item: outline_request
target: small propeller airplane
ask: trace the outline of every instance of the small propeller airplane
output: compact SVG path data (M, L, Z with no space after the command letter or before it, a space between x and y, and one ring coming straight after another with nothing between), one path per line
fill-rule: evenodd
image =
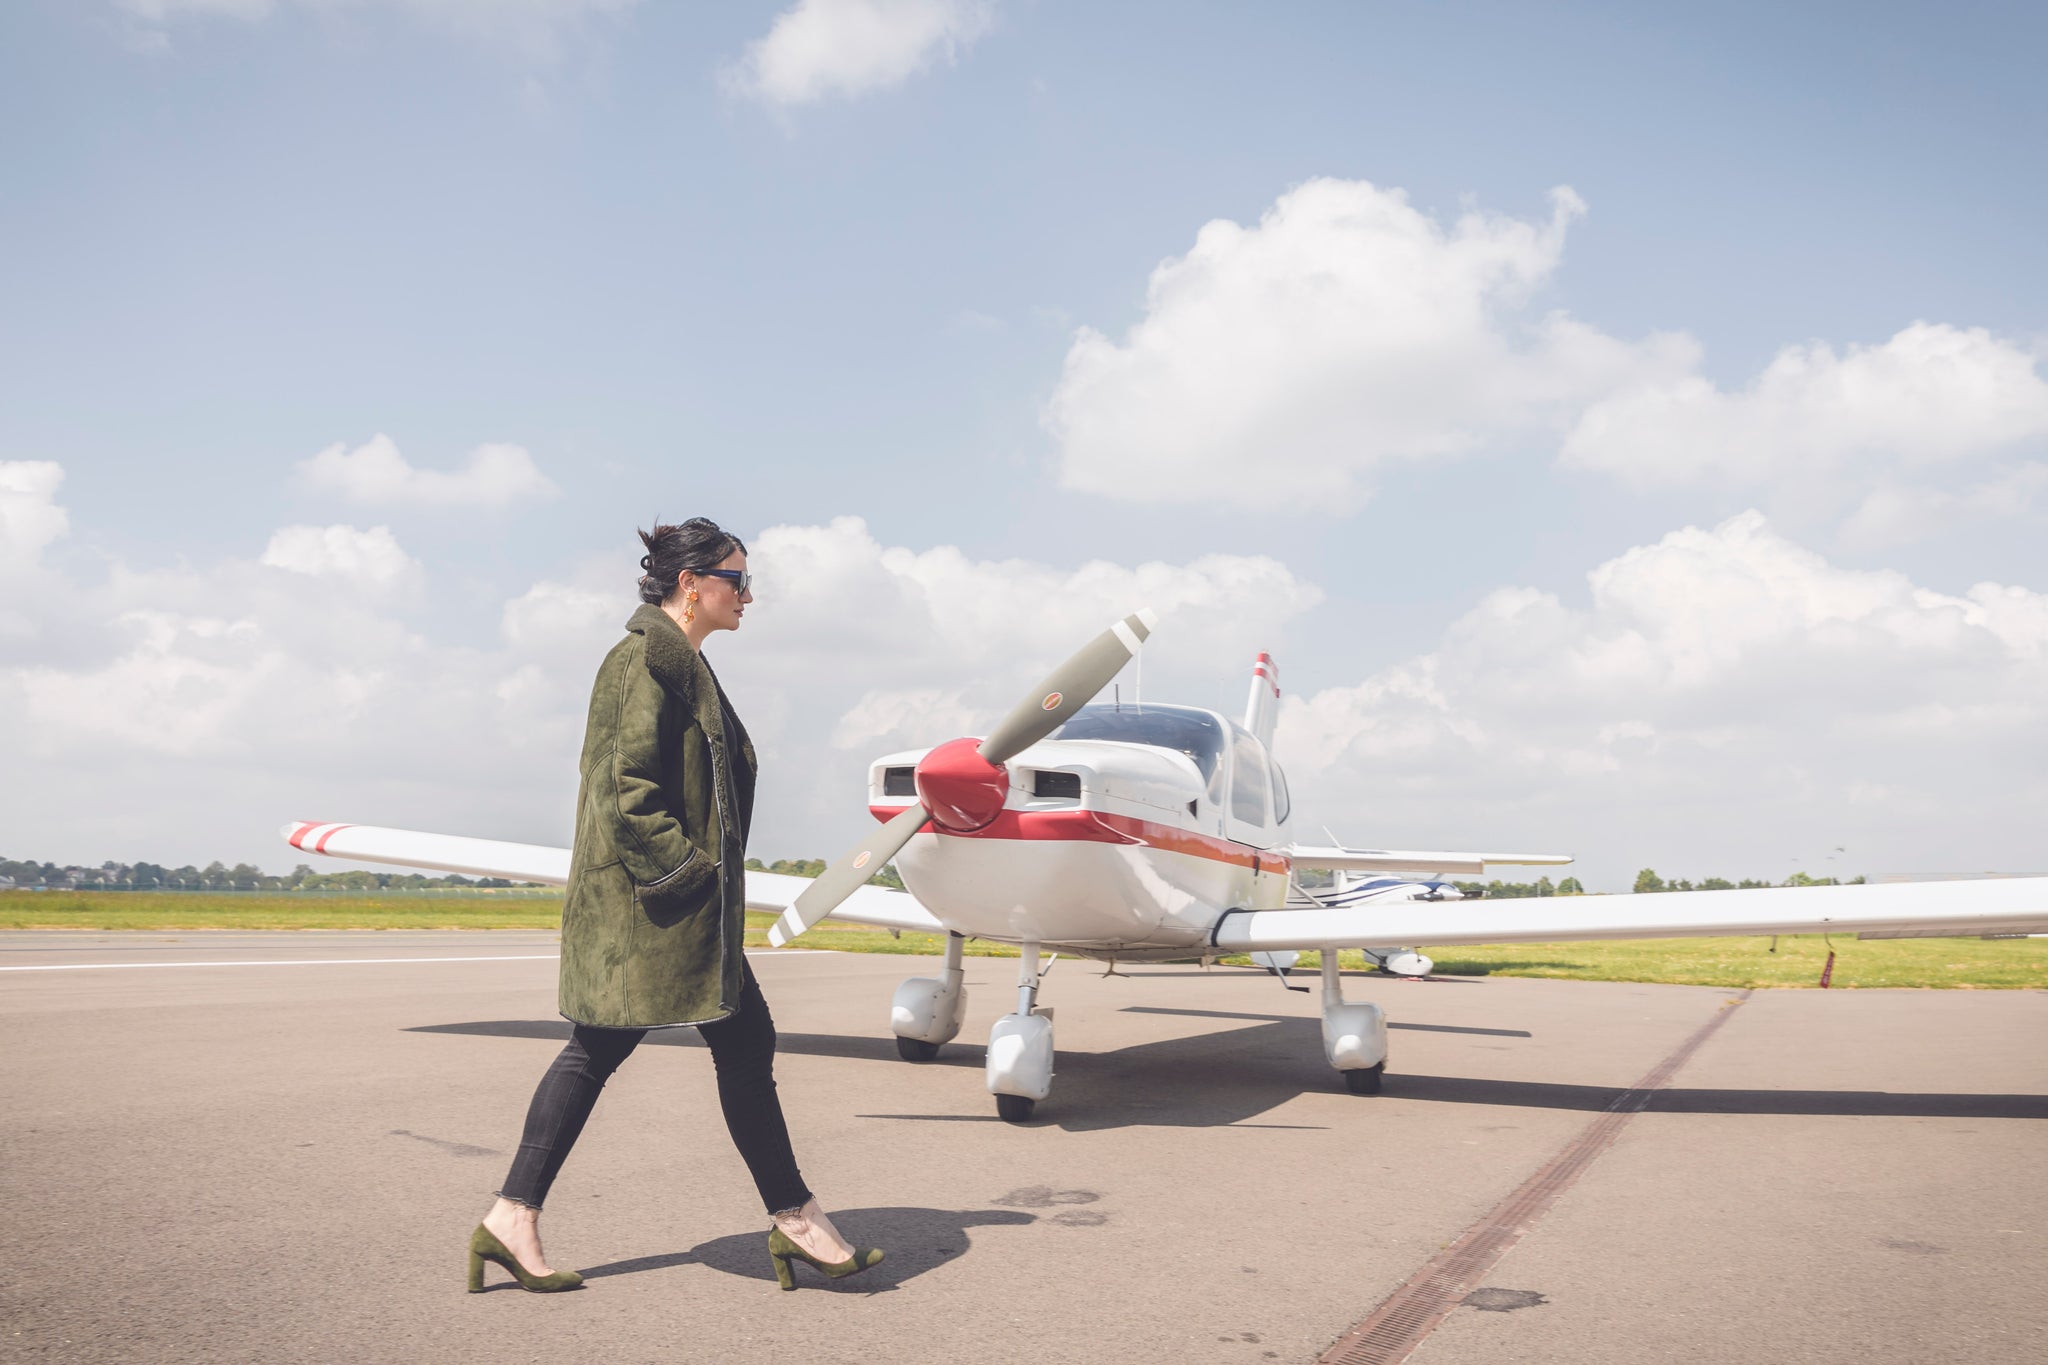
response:
M1002 1119L1022 1123L1051 1091L1054 1013L1038 1004L1046 952L1116 962L1202 961L1244 953L1283 980L1302 950L1320 952L1324 1055L1353 1094L1379 1093L1388 1055L1386 1016L1377 1003L1345 1000L1337 950L1363 948L1395 974L1426 975L1430 960L1401 946L1839 932L1879 938L2048 931L2048 878L1783 888L1500 901L1462 898L1440 878L1501 865L1563 866L1569 855L1364 849L1295 842L1289 787L1270 751L1280 694L1276 664L1259 654L1242 723L1200 707L1095 702L1151 634L1155 617L1145 610L1118 621L1048 675L988 735L885 756L870 765L868 805L879 826L815 880L748 871L747 908L780 912L769 942L781 948L824 919L947 935L940 975L904 980L893 997L889 1022L904 1060L930 1060L959 1033L966 1007L962 947L972 937L1019 947L1016 1006L990 1029L985 1078ZM293 848L357 861L565 884L570 850L364 826L299 822L282 831ZM868 884L892 859L907 891ZM1304 886L1304 873L1335 874L1329 889Z

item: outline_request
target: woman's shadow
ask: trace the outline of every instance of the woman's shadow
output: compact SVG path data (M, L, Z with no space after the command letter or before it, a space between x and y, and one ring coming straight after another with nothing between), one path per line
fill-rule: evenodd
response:
M833 1221L854 1244L880 1246L888 1254L882 1263L843 1282L847 1291L872 1293L895 1289L900 1283L965 1254L972 1242L968 1229L984 1226L1021 1225L1036 1222L1036 1215L1020 1211L991 1209L964 1211L903 1207L832 1210ZM766 1219L759 1230L716 1238L682 1252L634 1258L583 1269L584 1279L589 1280L695 1263L742 1278L773 1282L775 1275L767 1250ZM841 1287L810 1266L794 1266L800 1288Z

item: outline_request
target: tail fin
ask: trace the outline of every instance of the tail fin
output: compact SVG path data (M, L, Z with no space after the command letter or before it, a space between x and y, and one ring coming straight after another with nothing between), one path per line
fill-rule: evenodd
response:
M1243 725L1264 744L1270 747L1277 717L1280 693L1277 666L1266 652L1260 652L1255 660L1251 687Z

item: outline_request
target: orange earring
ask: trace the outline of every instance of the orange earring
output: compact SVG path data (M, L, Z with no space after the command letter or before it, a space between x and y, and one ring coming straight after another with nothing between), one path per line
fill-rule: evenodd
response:
M697 591L693 589L687 593L683 618L685 623L691 623L694 618L694 604L698 597Z

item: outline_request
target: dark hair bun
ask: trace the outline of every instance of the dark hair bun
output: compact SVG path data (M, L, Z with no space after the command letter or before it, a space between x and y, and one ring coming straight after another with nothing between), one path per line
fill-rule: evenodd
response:
M659 606L675 589L679 575L685 571L700 571L714 567L735 551L745 553L745 543L707 518L699 517L674 526L656 523L652 531L641 530L637 532L648 552L639 561L644 574L637 582L642 601Z

